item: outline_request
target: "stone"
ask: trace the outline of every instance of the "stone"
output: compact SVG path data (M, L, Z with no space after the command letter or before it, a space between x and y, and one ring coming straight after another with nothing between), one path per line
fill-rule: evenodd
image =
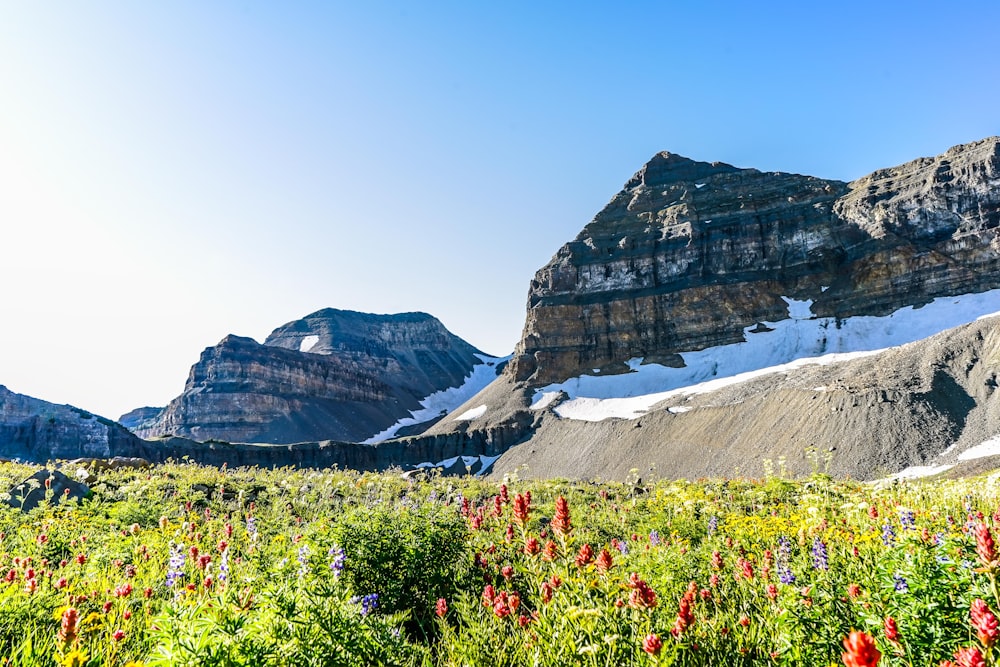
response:
M28 512L36 508L49 494L49 503L58 504L68 499L82 500L90 495L90 490L87 485L72 479L59 470L42 469L33 474L20 483L13 486L8 493L10 497L6 502L12 507ZM47 482L50 488L45 488Z

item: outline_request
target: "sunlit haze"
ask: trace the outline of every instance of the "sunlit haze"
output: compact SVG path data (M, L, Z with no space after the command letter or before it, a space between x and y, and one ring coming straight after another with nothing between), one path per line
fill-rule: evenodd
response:
M503 3L11 2L0 5L0 314L0 383L17 392L115 417L134 407L165 404L178 393L200 352L232 332L262 341L273 328L327 306L378 313L427 311L475 346L496 356L510 353L521 333L529 280L567 240L571 239L654 152L669 150L692 158L845 180L1000 132L1000 75L995 46L1000 7L996 2L814 3L789 3Z

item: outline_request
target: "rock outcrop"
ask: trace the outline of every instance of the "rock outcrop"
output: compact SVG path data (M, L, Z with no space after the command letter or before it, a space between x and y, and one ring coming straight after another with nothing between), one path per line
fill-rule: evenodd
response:
M677 354L742 341L746 327L787 318L785 297L812 301L812 314L820 317L885 316L903 306L924 304L937 297L983 291L1000 286L1000 138L956 147L936 158L923 158L849 183L693 161L667 152L654 156L573 241L565 245L531 282L525 331L509 369L515 379L538 386L593 372L623 372L628 359L673 365L682 363Z
M128 455L140 446L141 440L117 423L68 405L58 405L10 391L5 386L0 386L0 457L42 462L52 459L69 459L83 457L107 458L123 454Z
M327 308L276 329L263 343L232 335L204 351L198 363L193 366L183 393L155 415L146 407L121 418L145 439L168 434L204 441L287 443L326 440L358 442L384 431L423 408L421 402L440 391L463 386L480 366L490 371L476 374L482 383L466 393L471 394L496 376L497 362L447 330L436 318L420 312L381 316ZM439 411L426 416L428 420L439 417Z
M993 401L959 368L930 375L912 365L914 359L944 368L947 350L929 356L920 346L879 357L879 374L862 374L875 357L810 369L782 368L774 377L802 373L807 389L774 382L738 383L726 391L702 384L830 353L857 353L913 342L1000 310L1000 138L994 137L874 173L850 183L701 162L668 153L655 155L573 241L562 247L530 284L525 331L504 376L453 414L479 407L483 414L460 426L449 416L426 432L435 435L488 428L526 409L536 415L515 446L495 463L494 471L545 476L624 476L650 462L666 476L759 472L763 457L796 459L796 472L808 471L802 461L807 446L836 447L835 473L866 477L932 461L953 443L971 444L1000 432L1000 425L970 428ZM815 392L828 372L837 378L868 377L869 385L844 392ZM891 382L893 365L909 368L897 386ZM709 395L696 410L683 397Z

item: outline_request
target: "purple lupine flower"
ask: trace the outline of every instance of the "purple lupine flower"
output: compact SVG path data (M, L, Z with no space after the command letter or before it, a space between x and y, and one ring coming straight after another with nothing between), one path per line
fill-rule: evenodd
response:
M298 576L302 577L309 572L309 557L310 551L308 545L304 544L297 550L297 560L299 564Z
M796 579L790 568L791 548L791 543L788 537L784 536L780 536L778 542L778 552L776 562L780 582L787 585L795 584Z
M714 515L708 520L707 531L708 535L712 535L717 530L718 524L718 518Z
M328 551L328 556L332 557L330 567L335 577L339 577L344 567L346 560L346 554L344 549L336 545L335 545Z
M183 569L186 558L186 553L183 544L171 541L169 544L169 555L166 580L165 585L170 589L180 579L184 576Z
M894 574L894 585L895 591L900 593L904 593L908 592L908 583L906 579L899 573Z
M650 545L654 547L660 545L660 536L657 530L654 529L650 531L649 537Z
M827 547L824 542L817 536L814 540L811 551L813 559L813 565L814 569L827 571L829 568Z
M229 571L229 549L228 547L222 551L221 558L220 558L218 579L221 584L228 579Z
M615 545L618 549L622 555L627 555L629 552L629 548L627 542L623 540L617 540Z
M915 513L911 509L900 508L899 510L900 522L901 526L906 530L915 528Z
M894 529L890 523L886 522L883 527L882 536L883 543L887 546L893 546L895 543L896 533Z
M258 534L256 522L255 517L251 516L247 516L246 521L246 530L251 542L256 542Z
M377 607L378 593L372 593L364 596L356 596L351 598L352 603L361 605L361 615L366 616L372 612Z

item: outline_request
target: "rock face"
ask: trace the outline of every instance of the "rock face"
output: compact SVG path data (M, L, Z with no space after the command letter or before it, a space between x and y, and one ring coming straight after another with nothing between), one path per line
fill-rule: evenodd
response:
M82 457L106 458L133 451L142 442L119 424L71 406L59 405L9 391L6 387L0 386L0 456L40 462L58 458L67 459Z
M462 385L477 366L496 362L447 330L436 318L420 312L381 316L327 308L276 329L262 345L251 339L230 335L214 347L206 349L191 371L183 393L155 416L146 407L122 417L140 437L149 438L167 434L205 441L285 443L326 440L357 442L369 438L421 408L421 401L436 392Z
M593 372L623 372L630 358L669 365L682 363L677 354L742 341L746 327L787 318L785 297L812 301L812 315L821 317L884 316L903 306L925 304L936 297L982 291L1000 286L1000 140L996 137L954 148L936 158L924 158L847 183L785 173L766 173L719 163L696 162L670 153L659 153L639 171L582 232L537 273L530 286L525 331L509 368L515 380L538 386Z
M808 474L807 447L835 453L830 472L867 478L917 465L937 465L948 447L971 447L1000 434L995 412L996 324L968 324L1000 309L1000 138L994 137L869 175L850 183L701 162L668 153L655 155L573 241L562 247L531 281L524 334L502 379L455 410L455 415L479 407L483 415L459 424L449 415L424 436L479 432L522 414L518 443L494 463L494 474L626 478L632 469L665 476L760 474L763 459L785 457L790 471ZM846 352L846 356L804 369L790 361ZM908 343L894 352L870 356L871 351ZM951 327L967 332L947 339Z

